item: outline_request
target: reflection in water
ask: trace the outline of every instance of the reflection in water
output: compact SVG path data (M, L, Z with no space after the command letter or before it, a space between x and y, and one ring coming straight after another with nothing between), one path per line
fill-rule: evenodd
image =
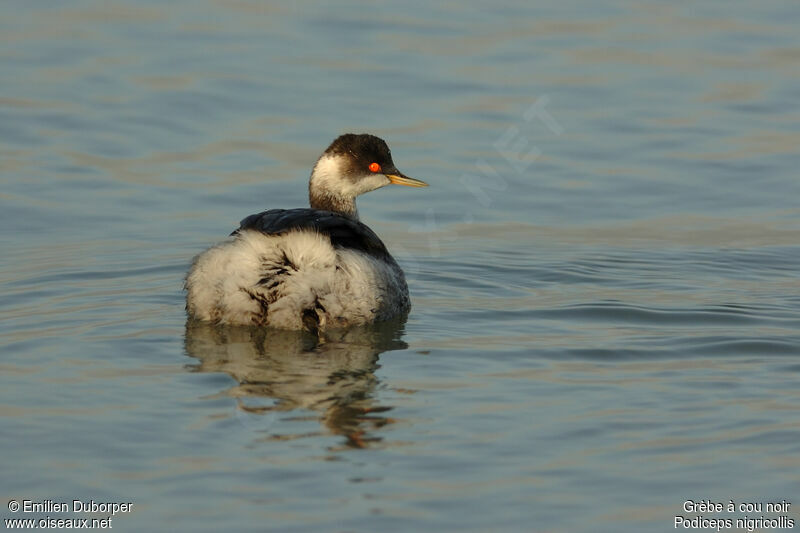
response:
M375 405L372 392L379 381L374 374L378 366L378 355L384 351L407 348L406 344L400 340L405 322L404 319L340 331L327 332L321 340L306 332L274 330L260 328L219 326L188 319L186 326L185 345L187 353L201 362L193 368L200 372L225 372L239 383L227 392L238 400L237 417L241 420L278 411L286 412L304 409L319 412L321 423L332 433L346 437L347 446L361 448L382 440L368 432L392 421L380 414L392 408ZM282 439L301 437L305 435L272 436Z

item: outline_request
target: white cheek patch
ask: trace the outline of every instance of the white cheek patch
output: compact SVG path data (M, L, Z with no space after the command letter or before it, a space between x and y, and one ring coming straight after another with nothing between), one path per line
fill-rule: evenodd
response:
M339 156L324 156L319 159L312 172L311 182L313 187L327 191L334 191L338 190L345 194L349 192L347 189L351 184L340 178L343 169L345 164L344 158Z
M357 194L362 194L382 187L391 184L390 180L384 175L379 173L373 174L359 179L355 184L357 190Z
M347 164L345 158L341 156L325 156L320 158L314 168L311 179L312 186L321 191L326 191L337 196L354 197L390 184L389 178L380 173L373 173L352 181L341 176Z

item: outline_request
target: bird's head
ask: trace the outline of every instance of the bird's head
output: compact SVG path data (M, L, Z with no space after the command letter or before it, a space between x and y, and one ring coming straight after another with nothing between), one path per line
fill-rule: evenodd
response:
M407 176L398 170L392 159L391 153L385 141L378 137L368 134L344 134L337 138L322 154L314 167L309 184L310 207L335 211L357 218L355 207L355 198L359 195L392 184L420 187L426 187L427 183Z

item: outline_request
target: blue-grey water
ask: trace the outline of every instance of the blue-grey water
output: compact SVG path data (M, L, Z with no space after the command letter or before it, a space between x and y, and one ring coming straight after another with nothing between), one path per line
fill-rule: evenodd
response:
M7 0L0 13L0 518L106 517L110 513L9 512L8 500L133 502L133 510L112 516L117 531L666 531L675 529L675 517L800 519L800 8L793 2L421 2L268 3L259 1ZM389 187L359 199L360 216L382 237L407 272L414 307L407 320L336 333L316 348L304 335L186 323L182 278L194 254L226 236L244 216L267 208L306 206L306 184L313 161L336 135L367 131L387 139L399 169L432 185L427 190ZM742 503L792 502L786 512L685 512L685 500Z

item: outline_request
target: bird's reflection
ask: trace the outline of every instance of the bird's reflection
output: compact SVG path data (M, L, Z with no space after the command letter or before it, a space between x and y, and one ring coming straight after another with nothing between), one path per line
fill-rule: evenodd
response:
M373 434L375 429L389 423L391 419L382 415L392 407L377 405L372 395L378 381L374 373L378 366L378 354L390 350L403 349L408 346L401 340L405 319L322 334L318 337L305 332L285 331L246 327L218 326L189 319L186 325L185 345L187 353L200 361L192 369L201 372L225 372L239 383L226 392L237 399L237 418L265 415L277 411L286 412L295 411L303 418L310 409L330 433L345 436L347 446L361 448L382 440ZM273 435L273 438L295 438L303 435Z

